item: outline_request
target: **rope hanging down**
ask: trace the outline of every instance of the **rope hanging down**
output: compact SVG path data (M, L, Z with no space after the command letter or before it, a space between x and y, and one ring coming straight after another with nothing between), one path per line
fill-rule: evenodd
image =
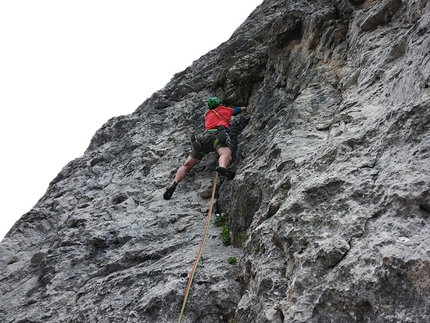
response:
M215 192L217 182L218 172L216 172L213 186L210 204L205 228L202 240L196 258L194 262L193 267L189 275L188 283L187 284L184 298L182 308L180 314L178 323L182 322L183 315L188 297L195 272L203 250L206 239L210 221L211 217L212 210Z

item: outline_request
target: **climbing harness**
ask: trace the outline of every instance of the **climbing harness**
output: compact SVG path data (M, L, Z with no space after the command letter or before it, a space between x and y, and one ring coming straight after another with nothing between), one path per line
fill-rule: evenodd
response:
M191 138L191 146L194 151L204 156L211 152L216 150L218 144L225 145L230 145L231 139L225 127L223 126L217 126L217 128L208 130L202 134L198 135L192 134L190 140Z
M189 275L188 282L186 288L185 294L182 307L180 314L178 323L182 322L183 315L188 297L195 272L203 250L206 239L210 221L211 217L212 210L214 198L216 187L218 175L218 172L216 172L213 186L210 204L205 228L202 240L196 257L191 271Z

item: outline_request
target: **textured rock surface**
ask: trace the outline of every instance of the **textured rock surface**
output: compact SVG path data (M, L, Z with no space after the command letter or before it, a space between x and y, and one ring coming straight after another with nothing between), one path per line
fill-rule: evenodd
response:
M204 254L196 274L183 322L430 322L430 161L430 5L426 0L308 1L265 0L225 43L198 60L145 102L131 115L111 119L95 134L84 156L69 163L50 184L46 193L32 210L18 221L0 245L0 322L177 322L188 276L202 236L216 161L213 155L201 162L180 185L170 201L164 201L161 196L188 153L190 132L201 131L206 98L213 95L221 96L226 103L249 106L248 113L236 118L233 125L234 168L238 173L234 181L219 180L215 213L226 213L232 246L225 246L219 236L220 228L211 223ZM228 263L230 256L239 259L237 264Z

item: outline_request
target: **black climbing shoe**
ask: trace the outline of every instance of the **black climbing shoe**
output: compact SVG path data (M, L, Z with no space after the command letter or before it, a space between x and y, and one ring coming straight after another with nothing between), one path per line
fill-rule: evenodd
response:
M226 177L230 180L233 180L235 176L235 172L226 168L219 166L217 166L216 169L217 172L222 175Z
M166 191L163 196L165 200L169 200L172 196L176 188L177 184L175 181L172 186L169 187Z

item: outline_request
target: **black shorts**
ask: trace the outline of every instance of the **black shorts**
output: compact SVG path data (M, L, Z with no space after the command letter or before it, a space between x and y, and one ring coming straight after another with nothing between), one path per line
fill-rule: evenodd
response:
M199 138L202 149L201 151L196 151L194 148L190 154L190 156L196 159L201 160L204 156L210 152L216 151L222 147L229 147L230 141L231 141L229 136L228 131L208 130Z

